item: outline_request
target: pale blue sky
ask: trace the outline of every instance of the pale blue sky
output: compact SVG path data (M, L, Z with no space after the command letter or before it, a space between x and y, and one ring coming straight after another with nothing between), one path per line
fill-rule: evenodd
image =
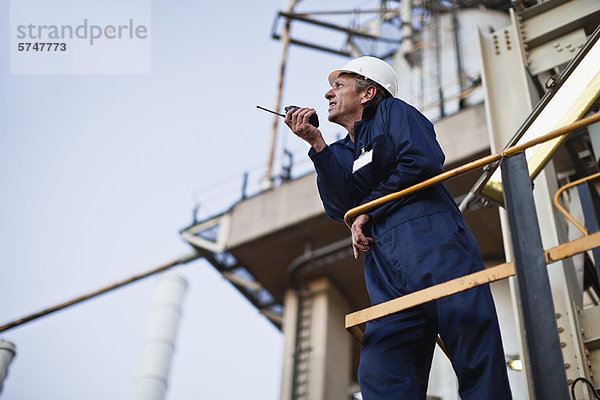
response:
M208 189L228 177L240 177L243 171L254 166L257 178L266 161L272 117L255 109L256 104L273 107L281 45L269 37L275 12L286 5L284 1L242 2L152 2L151 44L152 60L150 75L15 75L9 71L9 0L0 0L0 53L0 165L0 324L179 257L190 250L177 233L191 222L191 211L196 199L203 203L210 214L237 197L239 178L222 199ZM8 400L126 399L131 397L156 278L150 279L12 330L0 336L16 344L17 352L1 397ZM167 399L278 399L283 339L281 334L203 260L177 269L189 281ZM341 130L326 123L326 74L347 61L343 58L292 47L284 103L317 106L329 140ZM306 2L305 9L346 9L343 1ZM301 159L306 148L296 137L284 140Z

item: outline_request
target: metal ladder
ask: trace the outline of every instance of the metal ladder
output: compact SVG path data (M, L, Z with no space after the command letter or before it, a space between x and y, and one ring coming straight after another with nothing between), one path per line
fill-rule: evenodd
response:
M312 295L308 289L304 288L297 291L298 301L294 357L293 366L292 389L291 400L308 400L308 385L309 369L311 346L310 340L311 332L312 308Z

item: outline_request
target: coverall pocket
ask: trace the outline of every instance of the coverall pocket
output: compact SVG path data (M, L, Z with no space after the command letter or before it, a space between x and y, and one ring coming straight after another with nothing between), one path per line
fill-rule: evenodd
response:
M383 252L395 279L405 292L412 292L445 281L456 265L462 259L472 258L463 242L461 228L452 214L443 212L421 217L409 220L395 227L381 237L386 239L382 244L386 247Z
M377 247L377 256L381 261L382 276L388 276L389 282L392 286L404 294L407 293L403 272L403 266L401 262L403 250L401 241L395 228L387 232L376 239Z

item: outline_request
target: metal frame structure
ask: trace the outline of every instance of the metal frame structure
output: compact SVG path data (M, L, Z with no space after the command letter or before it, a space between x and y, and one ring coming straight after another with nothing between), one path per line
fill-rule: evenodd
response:
M512 10L511 15L513 24L499 34L493 34L493 46L486 46L486 40L480 32L481 49L484 59L484 82L488 88L488 119L490 126L501 132L494 132L502 140L502 131L514 131L508 126L512 121L503 117L507 113L511 115L517 115L524 110L533 109L513 136L506 139L506 148L527 140L544 130L548 130L548 123L543 121L544 116L556 114L556 108L569 109L568 114L549 127L556 129L579 119L598 97L598 88L600 77L592 75L583 83L584 99L574 98L569 108L564 104L564 99L573 96L573 83L577 82L577 75L570 80L582 61L592 49L598 50L600 35L600 27L596 31L577 55L564 70L560 76L554 78L548 83L551 87L541 100L533 107L531 99L524 95L516 102L512 93L494 85L503 84L489 78L506 74L505 69L511 75L524 78L517 81L520 91L527 92L533 82L525 78L531 73L526 70L526 53L519 44L522 40L522 34L517 29L519 18ZM477 195L482 195L487 199L502 205L502 187L496 165L488 168L471 189L470 194L461 204L461 211ZM547 163L550 157L564 138L559 137L528 155L530 174L533 180ZM505 41L506 50L502 52L500 41ZM493 110L503 108L503 115L498 114ZM561 91L567 82L570 86ZM502 143L496 143L496 147L501 147ZM494 53L489 55L492 48Z
M227 213L184 229L180 233L182 238L195 248L197 252L211 264L226 279L240 291L242 295L262 313L277 329L281 329L282 323L283 305L277 301L273 295L257 280L249 270L236 259L234 255L225 250L225 244L231 220Z
M375 10L352 10L334 11L290 12L279 12L276 16L273 25L271 33L272 38L277 40L284 39L286 34L286 27L281 35L277 30L280 19L284 18L286 22L286 26L292 21L297 21L308 25L322 28L346 34L345 44L347 49L338 49L295 38L289 38L289 44L292 44L337 55L348 57L352 57L352 52L347 47L354 49L358 46L352 42L356 38L368 39L374 41L392 44L398 46L400 41L396 38L388 38L375 34L370 33L363 29L358 29L350 28L314 18L313 17L319 15L354 15L367 14L378 15L382 18L388 20L397 16L401 13L401 9L384 9ZM389 58L395 54L395 49L387 54L380 55L380 58Z

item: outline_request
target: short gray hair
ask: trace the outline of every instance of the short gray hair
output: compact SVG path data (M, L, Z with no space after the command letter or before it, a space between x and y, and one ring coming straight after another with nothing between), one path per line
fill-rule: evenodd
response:
M359 74L353 73L347 73L353 76L355 84L355 89L357 93L358 93L370 86L375 86L376 90L376 93L373 99L372 99L366 104L377 107L381 102L387 98L392 97L392 95L379 84L374 81Z

